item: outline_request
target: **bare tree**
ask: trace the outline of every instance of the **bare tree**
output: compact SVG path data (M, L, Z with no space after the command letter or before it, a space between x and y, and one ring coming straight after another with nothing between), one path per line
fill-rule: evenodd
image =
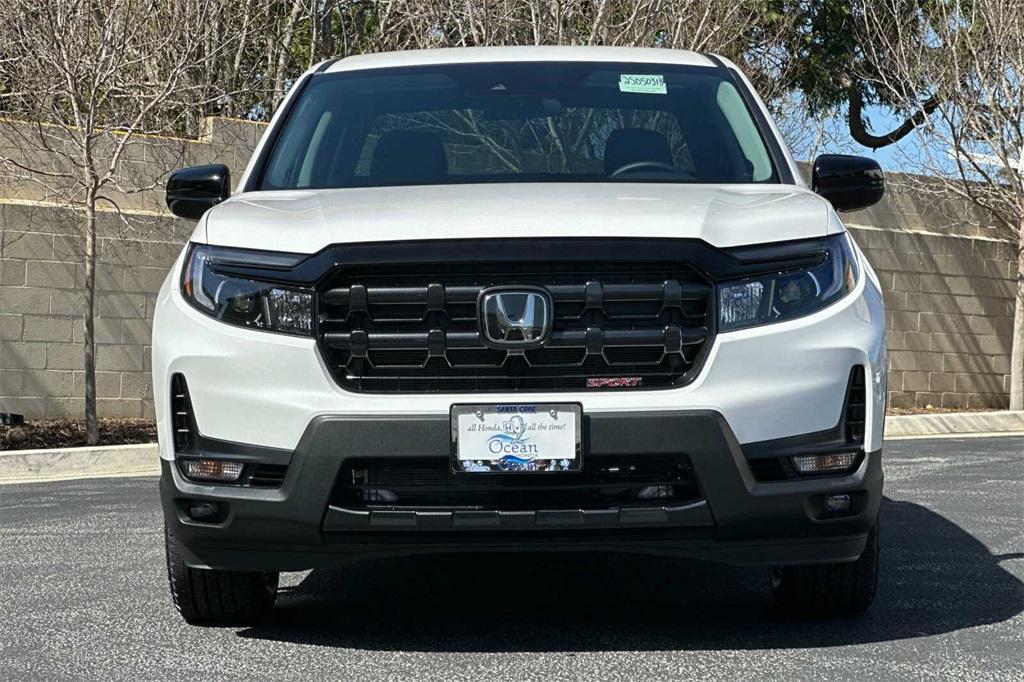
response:
M755 0L491 0L487 2L452 0L392 0L370 3L375 10L362 15L373 41L367 47L371 50L498 45L568 45L661 47L719 53L741 64L768 100L781 93L787 81L779 71L784 63L778 51L782 36L793 24L784 14L768 12L766 3ZM339 2L337 9L351 12L360 2Z
M791 67L778 50L784 34L792 29L798 15L769 9L762 0L487 0L231 0L198 23L193 20L193 30L203 36L203 54L208 55L229 35L236 37L228 55L203 59L192 72L196 85L205 85L211 95L218 91L234 93L229 97L210 97L203 113L261 119L267 119L297 77L307 68L325 59L369 52L422 48L498 45L604 45L662 47L720 53L741 64L768 101L785 91L790 81L781 70ZM185 0L192 6L199 0Z
M907 13L907 4L901 0L880 0L866 4L860 27L863 49L894 58L885 76L875 75L871 85L911 113L918 144L910 151L903 149L904 165L932 178L918 182L919 190L965 199L978 207L989 224L1017 245L1016 301L1012 334L1010 409L1024 410L1024 164L1024 3L1020 0L954 0L932 4L928 12ZM929 91L931 96L922 102L918 92Z
M125 165L140 138L181 133L213 96L208 80L202 77L203 67L238 43L234 36L221 31L214 44L196 26L219 25L220 0L185 0L181 2L158 0L7 0L0 42L9 57L0 66L0 110L6 118L0 129L0 163L15 180L32 181L45 197L81 211L80 230L83 238L85 414L88 444L98 442L94 319L96 304L97 211L105 207L121 213L121 204L137 192L157 186L161 173L140 177ZM167 141L162 147L174 157L174 143Z

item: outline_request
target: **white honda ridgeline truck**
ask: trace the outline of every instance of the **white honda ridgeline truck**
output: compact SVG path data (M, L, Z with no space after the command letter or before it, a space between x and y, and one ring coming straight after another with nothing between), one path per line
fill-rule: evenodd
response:
M159 293L153 332L153 382L159 434L168 567L173 600L189 623L244 623L256 619L274 603L279 572L329 566L353 559L435 552L524 551L628 551L770 566L778 602L801 613L850 614L867 609L875 594L886 374L883 303L877 279L835 212L873 205L885 190L882 172L873 160L844 156L820 156L807 187L768 112L738 68L717 56L656 49L530 47L457 49L357 56L320 64L299 79L274 117L231 196L228 169L220 165L178 170L167 183L167 204L176 215L200 221Z

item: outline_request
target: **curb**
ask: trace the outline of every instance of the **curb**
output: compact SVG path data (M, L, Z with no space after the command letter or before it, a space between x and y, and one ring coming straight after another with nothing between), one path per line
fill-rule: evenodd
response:
M0 451L0 484L37 482L61 479L133 475L157 475L161 469L157 443L71 448Z
M141 475L158 475L161 470L157 443L73 448L0 451L0 484L25 483L64 479ZM1024 411L995 411L989 412L894 416L886 417L885 438L955 435L1024 433Z
M991 412L958 413L894 416L887 417L885 423L885 438L937 435L1005 433L1024 433L1024 411L993 411Z

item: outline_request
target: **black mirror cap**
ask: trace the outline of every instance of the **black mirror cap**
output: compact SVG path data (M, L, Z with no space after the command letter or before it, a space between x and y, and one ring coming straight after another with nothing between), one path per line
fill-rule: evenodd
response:
M229 168L222 164L199 166L177 170L171 174L166 187L166 204L173 214L191 220L198 220L210 208L228 198L231 192Z
M885 183L884 174L877 162L872 159L858 156L829 154L817 157L814 162L812 176L812 190L831 202L836 211L851 211L865 208L875 204L881 199L885 191Z

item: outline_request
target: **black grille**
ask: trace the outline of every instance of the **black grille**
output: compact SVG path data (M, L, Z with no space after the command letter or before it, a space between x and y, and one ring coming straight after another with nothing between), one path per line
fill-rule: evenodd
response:
M689 459L684 456L644 456L592 457L581 472L539 473L452 473L448 458L389 457L349 459L341 469L331 504L349 509L442 510L594 509L625 505L632 507L686 503L702 499Z
M634 381L589 388L668 387L686 383L696 375L713 328L711 286L692 269L679 263L576 263L544 262L529 265L501 263L344 267L328 279L319 294L319 340L327 363L340 385L353 391L392 392L554 391L588 389L588 379L630 378ZM551 336L542 347L523 351L496 350L485 346L480 337L477 304L482 289L510 285L542 287L550 294L555 308Z

